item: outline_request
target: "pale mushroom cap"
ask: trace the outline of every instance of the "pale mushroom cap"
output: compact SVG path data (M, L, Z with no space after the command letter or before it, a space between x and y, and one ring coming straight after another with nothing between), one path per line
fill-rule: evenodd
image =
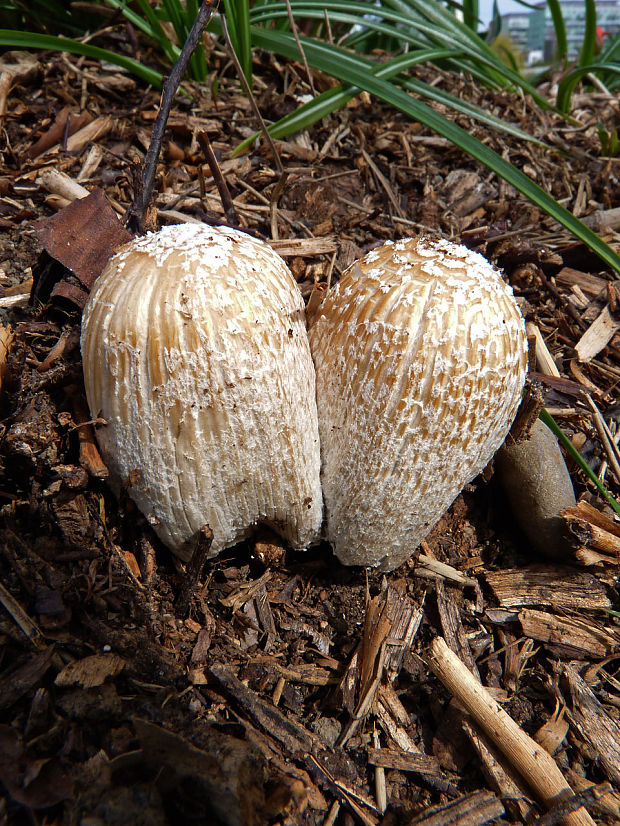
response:
M526 340L523 320L509 286L482 256L447 241L407 239L382 245L351 266L325 300L309 334L317 375L317 396L322 456L322 479L327 518L327 536L341 562L392 569L408 559L465 485L486 465L505 438L520 401L526 370Z
M303 301L287 265L268 245L234 229L189 225L171 226L128 243L111 259L95 286L83 314L82 350L87 398L93 416L102 416L109 424L97 429L97 439L116 488L127 484L130 495L153 523L161 539L180 556L188 555L186 543L207 523L214 532L212 555L246 537L258 522L271 526L295 547L305 547L317 537L322 521L319 444L314 374L305 325Z

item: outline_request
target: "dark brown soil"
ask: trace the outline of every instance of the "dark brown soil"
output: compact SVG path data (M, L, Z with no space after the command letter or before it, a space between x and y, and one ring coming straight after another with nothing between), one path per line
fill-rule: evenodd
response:
M433 823L521 822L545 809L526 782L510 787L504 758L482 756L488 742L425 664L429 642L442 635L522 729L550 748L567 780L584 796L595 822L619 822L620 800L612 737L620 731L618 653L617 546L586 568L576 565L583 538L566 544L565 564L539 558L518 530L503 495L490 471L463 492L420 550L468 577L465 584L429 571L417 557L389 576L339 566L328 546L292 554L273 536L261 536L209 562L185 612L178 609L186 575L129 500L117 502L104 483L82 468L78 431L84 407L78 338L80 289L55 299L49 293L57 280L73 281L59 265L50 271L32 224L67 204L39 179L45 169L61 170L90 190L100 187L120 212L131 204L136 165L144 158L159 94L83 58L40 54L32 74L14 84L7 101L0 193L0 286L5 296L29 292L34 270L35 299L0 311L13 333L2 382L0 509L0 822L50 824L238 824L409 823L432 807L461 803L461 820L444 812ZM618 335L589 363L574 361L574 345L606 304L615 313L614 293L594 294L590 275L611 286L614 278L597 258L495 176L443 140L364 95L308 132L278 144L289 177L278 208L279 239L324 238L333 251L313 257L289 256L289 263L305 295L331 272L334 280L357 255L386 239L423 233L458 239L502 266L527 318L538 325L564 380L540 379L545 403L597 473L605 452L580 393L587 391L616 426L620 353ZM222 222L223 210L196 135L206 131L221 163L242 226L270 238L269 196L277 180L271 153L263 145L232 161L231 150L257 127L250 108L222 55L211 58L220 83L215 101L206 87L189 85L173 111L159 173L156 207L211 222ZM596 125L617 128L619 103L594 93L576 101L577 127L520 99L432 70L438 84L515 123L550 145L525 144L458 116L458 122L532 177L579 216L620 206L619 159L601 157ZM255 64L257 100L267 121L290 111L308 90L302 69L260 55ZM76 150L65 147L72 121L86 111L101 131ZM609 516L610 508L576 467L570 466L576 493ZM50 130L63 107L69 107L69 125L42 155L30 151ZM370 758L386 763L387 811L377 810L377 770ZM498 596L497 577L523 575L510 600ZM586 301L573 304L568 268ZM618 480L609 473L605 483L617 494ZM609 229L605 237L619 250L618 235ZM64 335L59 358L47 357ZM589 601L569 598L584 588ZM377 684L363 680L369 667ZM606 724L611 744L599 733Z

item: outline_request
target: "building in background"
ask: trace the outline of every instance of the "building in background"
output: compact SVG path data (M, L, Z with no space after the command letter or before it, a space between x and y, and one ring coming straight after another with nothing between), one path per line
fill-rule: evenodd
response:
M519 48L522 52L527 53L529 46L528 40L531 14L526 11L522 12L513 12L505 14L501 16L501 28L500 33L507 35L515 46Z
M512 42L523 52L528 64L542 61L547 62L554 58L556 50L555 30L547 2L538 2L531 12L509 13L501 16L502 25L501 32L509 36ZM568 47L568 59L577 58L582 45L585 31L585 0L560 0L560 5L565 24ZM603 36L612 36L620 31L620 0L596 0L597 24Z

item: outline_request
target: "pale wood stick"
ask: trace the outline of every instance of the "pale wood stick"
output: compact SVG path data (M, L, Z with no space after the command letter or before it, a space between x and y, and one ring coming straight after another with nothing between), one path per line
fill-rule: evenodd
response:
M84 187L65 173L55 168L49 168L42 170L37 180L43 187L53 194L61 196L71 202L86 197L90 194L89 190Z
M385 776L385 769L381 766L375 766L375 793L377 808L380 813L383 814L387 807L387 796ZM379 732L375 730L373 733L373 742L376 749L380 749L380 743Z
M548 349L541 332L537 325L529 321L526 325L526 332L528 336L534 336L536 343L536 363L538 368L541 373L559 378L560 373L551 354Z
M433 672L464 707L478 725L515 767L541 801L549 808L571 797L574 793L552 757L520 728L517 724L490 696L488 692L454 653L450 649L443 638L437 636L431 644L428 664ZM567 815L564 822L570 826L594 826L594 822L586 810L582 808Z

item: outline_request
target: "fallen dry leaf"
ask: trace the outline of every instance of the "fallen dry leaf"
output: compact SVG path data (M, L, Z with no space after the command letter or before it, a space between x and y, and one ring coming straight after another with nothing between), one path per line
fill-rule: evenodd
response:
M126 661L121 657L112 653L102 653L89 656L69 664L62 669L56 677L55 684L62 687L80 685L85 688L95 687L103 684L106 678L119 674L126 665Z

